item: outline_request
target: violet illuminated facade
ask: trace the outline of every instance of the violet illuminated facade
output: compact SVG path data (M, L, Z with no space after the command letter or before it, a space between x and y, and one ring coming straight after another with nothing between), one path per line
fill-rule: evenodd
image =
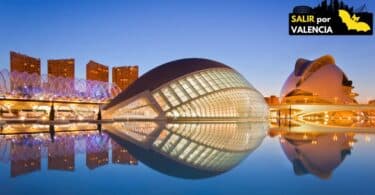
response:
M41 120L48 120L52 102L54 102L55 120L93 120L97 118L98 109L98 105L105 103L114 97L120 92L120 88L113 84L99 81L92 81L80 79L76 79L46 75L41 76L35 73L31 74L24 72L9 72L8 70L0 70L0 120L32 120L36 121Z
M0 71L0 96L4 96L9 99L14 98L21 98L41 100L43 99L48 100L50 99L67 101L80 100L89 101L93 100L98 101L105 101L111 99L121 91L115 84L105 82L59 77L48 75L31 74L24 72L10 72L4 69Z

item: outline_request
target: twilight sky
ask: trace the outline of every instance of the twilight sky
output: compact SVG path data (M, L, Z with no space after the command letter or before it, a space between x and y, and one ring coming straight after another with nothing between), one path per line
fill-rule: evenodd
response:
M9 51L12 50L42 59L42 73L47 73L47 59L76 58L76 77L85 78L85 64L91 59L110 66L129 65L139 64L141 74L163 63L180 58L201 57L216 60L231 66L240 72L264 95L279 94L284 81L293 69L296 59L300 57L313 59L325 54L333 54L337 63L354 83L355 91L360 94L359 101L364 102L375 98L375 36L302 36L292 37L288 35L288 14L295 5L304 5L316 6L321 0L309 0L228 1L220 0L205 1L201 0L185 1L151 1L140 0L122 1L88 0L84 1L72 0L68 1L16 0L0 0L0 69L9 68ZM366 3L368 11L375 12L375 0L344 0L347 4L358 7Z

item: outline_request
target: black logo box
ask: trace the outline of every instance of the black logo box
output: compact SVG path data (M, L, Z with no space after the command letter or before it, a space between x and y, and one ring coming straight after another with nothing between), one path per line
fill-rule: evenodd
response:
M290 13L289 16L289 35L309 36L314 35L347 35L373 35L373 14L371 13L355 13L356 17L360 17L359 22L364 22L368 24L370 26L371 30L366 32L358 32L355 30L348 30L347 26L346 25L339 16L338 14L306 14ZM303 34L297 33L293 33L293 32L291 27L294 26L331 26L333 31L333 34L329 34L315 33L311 34L307 33L306 34L302 33ZM309 16L313 15L315 19L315 23L293 23L291 22L292 18L293 15L300 16ZM316 19L320 17L321 18L331 18L330 22L326 23L321 23L317 25L316 23Z

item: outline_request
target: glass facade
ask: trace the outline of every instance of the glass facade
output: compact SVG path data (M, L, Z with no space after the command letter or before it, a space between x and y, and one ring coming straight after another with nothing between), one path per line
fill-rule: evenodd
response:
M268 109L261 94L238 73L232 69L226 68L210 68L188 74L166 83L150 92L147 103L139 103L140 100L136 100L120 109L114 115L120 118L134 117L134 112L137 112L139 118L155 118L159 116L163 116L174 119L195 118L250 118L261 121L266 120L268 113ZM160 108L159 112L151 102L156 102ZM141 110L149 110L148 115L144 112L138 112ZM133 106L134 102L138 102L139 106Z
M147 122L143 121L141 122L117 122L112 124L110 129L117 132L123 134L123 135L139 142L145 142L150 136L150 134L157 130L158 124L154 122Z
M156 110L151 106L150 105L149 101L147 98L141 97L123 107L122 107L115 111L115 114L113 115L113 119L121 119L125 118L127 119L131 118L135 119L154 118L158 116L158 114Z

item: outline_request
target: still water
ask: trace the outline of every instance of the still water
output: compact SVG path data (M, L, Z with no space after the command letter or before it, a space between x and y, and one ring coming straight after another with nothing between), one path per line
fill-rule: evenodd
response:
M57 132L52 139L50 133L42 133L7 135L0 135L0 194L375 194L375 186L370 183L375 182L375 135L370 133L336 132L297 132L273 130L264 125L247 126L230 124L225 126L219 125L212 128L208 126L173 124L162 128L156 133L147 133L144 127L141 133L151 135L152 140L130 135L137 141L126 139L113 131L91 131ZM184 132L194 131L201 128L198 136L177 133L179 128L184 128ZM215 132L228 132L228 128L235 128L231 135ZM193 145L193 150L188 152Z

